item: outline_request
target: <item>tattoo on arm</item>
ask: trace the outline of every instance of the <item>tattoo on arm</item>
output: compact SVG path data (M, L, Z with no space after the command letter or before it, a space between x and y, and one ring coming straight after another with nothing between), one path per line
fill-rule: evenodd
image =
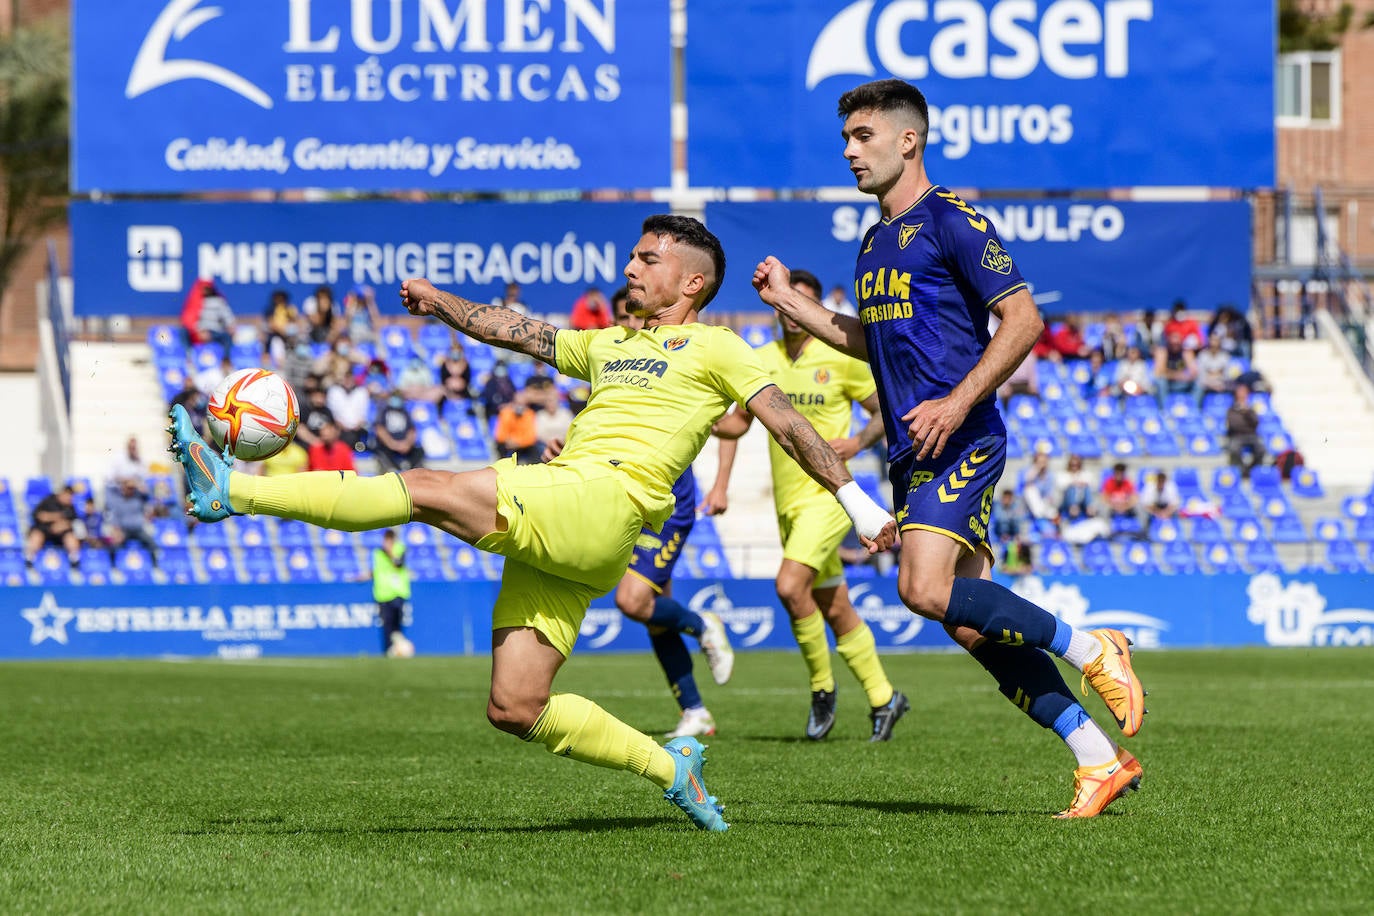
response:
M551 324L524 316L504 307L480 304L439 290L434 306L434 315L450 326L477 340L526 354L549 364L554 365L556 328Z
M835 452L813 427L792 405L788 397L781 389L773 386L767 396L766 406L775 423L770 429L780 446L816 481L833 493L851 478L843 463Z

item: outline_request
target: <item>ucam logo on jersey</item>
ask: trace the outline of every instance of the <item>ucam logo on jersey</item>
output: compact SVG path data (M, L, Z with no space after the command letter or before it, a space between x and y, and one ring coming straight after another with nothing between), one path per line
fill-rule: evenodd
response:
M349 3L297 0L268 4L216 4L203 0L167 0L130 6L93 0L75 0L73 14L75 112L74 183L81 190L143 191L273 187L425 188L648 187L669 183L669 13L666 5L593 0L359 0ZM606 132L602 125L617 120L662 124L660 131Z
M931 110L926 158L936 180L962 187L1047 189L1155 184L1253 187L1273 184L1272 8L1212 0L1182 6L1145 0L802 0L767 11L731 0L693 0L688 16L711 24L711 42L688 42L689 161L693 185L819 186L847 184L835 111L840 94L866 81L894 77L912 82L925 92ZM750 111L765 111L790 129L763 136L745 126ZM763 56L751 46L761 33L789 36ZM1122 118L1120 111L1169 111L1169 119ZM958 178L944 176L942 164L958 165ZM1218 110L1227 111L1225 131L1215 121ZM1206 163L1187 151L1208 148ZM1182 46L1202 56L1179 55Z

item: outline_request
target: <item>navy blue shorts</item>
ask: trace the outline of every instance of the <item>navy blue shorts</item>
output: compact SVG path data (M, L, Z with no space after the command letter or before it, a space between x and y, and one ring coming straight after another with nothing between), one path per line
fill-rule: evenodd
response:
M674 568L695 522L695 507L688 502L686 512L681 511L681 505L664 525L660 533L648 527L643 528L633 553L628 569L651 585L657 593L661 593L672 576Z
M1006 458L1006 436L993 434L981 437L961 447L957 442L948 444L940 458L916 461L914 452L892 464L889 473L893 491L896 518L901 531L917 529L937 531L958 540L974 552L980 546L988 550L989 527L996 486L1004 470Z

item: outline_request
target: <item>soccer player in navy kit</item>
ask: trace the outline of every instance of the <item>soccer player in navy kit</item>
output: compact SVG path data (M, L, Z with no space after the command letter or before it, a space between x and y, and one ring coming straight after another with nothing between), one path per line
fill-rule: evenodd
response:
M1129 640L1117 630L1079 631L990 580L992 556L987 537L995 488L1005 464L1006 430L996 407L995 390L1026 357L1044 325L1016 265L987 218L925 174L923 155L929 123L927 104L919 90L902 80L890 79L863 84L839 100L846 157L860 190L878 197L882 219L866 233L857 259L854 289L859 318L835 314L789 284L788 268L771 256L757 266L753 283L765 302L835 348L872 364L889 444L890 475L902 544L898 589L903 601L915 612L938 622L994 676L1002 693L1040 725L1055 730L1076 756L1075 799L1059 817L1091 817L1139 785L1143 770L1132 755L1109 738L1079 704L1046 651L1076 667L1100 695L1127 737L1138 732L1144 712L1143 691L1131 667ZM1002 320L996 336L989 334L989 314Z

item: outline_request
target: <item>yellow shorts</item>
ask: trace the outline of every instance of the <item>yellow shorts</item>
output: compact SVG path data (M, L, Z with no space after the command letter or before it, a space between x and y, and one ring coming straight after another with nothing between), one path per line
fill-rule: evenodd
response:
M816 571L815 588L834 587L843 582L843 565L838 553L838 548L853 525L841 505L830 496L805 502L786 514L778 517L778 524L783 543L783 557L808 566Z
M508 558L493 615L493 629L529 626L544 634L565 656L570 654L590 601L615 587L624 574L644 520L630 499L615 468L594 465L516 465L513 458L496 462L498 511L507 522L507 530L490 533L474 546Z

